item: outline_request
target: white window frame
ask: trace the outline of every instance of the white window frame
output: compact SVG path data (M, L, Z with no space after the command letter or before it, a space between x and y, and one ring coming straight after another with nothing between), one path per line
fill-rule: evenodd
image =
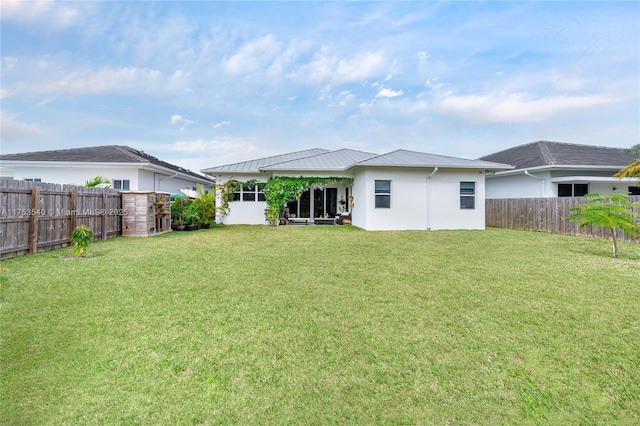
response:
M374 182L374 205L376 209L381 208L387 209L391 208L391 192L392 181L388 179L375 179ZM388 182L389 190L383 189L378 189L377 182ZM388 203L383 203L389 205L378 205L378 200L383 198L388 199Z
M128 179L112 179L112 187L113 189L125 191L130 190L131 186L130 180ZM127 183L128 188L124 189L124 182L128 182ZM120 182L119 183L120 188L117 187L116 182Z
M461 181L459 186L460 198L460 210L476 210L476 204L477 182L473 181ZM467 207L465 202L464 204L462 199L466 200L471 199L473 200L473 207ZM463 184L473 184L472 192L464 192L470 190L467 188L463 188Z

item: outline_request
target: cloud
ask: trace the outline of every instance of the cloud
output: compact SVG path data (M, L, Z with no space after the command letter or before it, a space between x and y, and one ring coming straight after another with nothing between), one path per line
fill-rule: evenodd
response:
M174 125L182 121L183 119L184 118L180 115L179 115L175 114L177 115L172 115L169 121L169 124Z
M87 69L70 72L56 79L23 85L25 89L33 93L42 94L46 93L80 95L141 92L155 91L163 88L164 82L161 71L144 68L126 67L108 68L97 70Z
M16 141L29 139L36 135L40 134L41 130L37 124L28 124L22 123L9 116L4 111L0 116L0 133L2 136L3 141Z
M34 23L40 25L46 25L55 28L65 28L77 22L80 17L80 13L77 8L70 7L68 3L64 3L49 1L2 0L2 19L13 20L22 23Z
M336 84L341 84L356 81L361 81L379 75L387 70L389 66L388 61L385 55L382 51L363 51L357 52L352 58L340 58L334 55L331 55L327 47L322 47L314 56L310 62L302 66L298 75L303 76L310 82L326 82Z
M222 121L218 123L217 123L212 127L215 128L221 128L221 127L230 125L232 123L229 121Z
M243 161L253 158L260 158L270 156L275 154L270 147L265 148L264 141L254 141L249 139L233 137L227 137L210 140L202 139L175 142L169 146L169 150L188 156L197 156L190 161L181 161L180 164L188 164L195 170Z
M267 65L271 64L280 51L281 47L281 43L272 35L270 34L264 37L250 41L241 46L238 52L233 55L229 58L223 61L223 67L228 74L235 75L245 75L254 73L264 69Z
M618 102L616 98L600 95L564 96L555 96L536 98L526 94L516 93L509 95L467 95L463 96L449 95L435 102L435 109L443 113L461 116L472 123L527 122L527 123L550 121L588 109L599 107Z
M394 98L403 95L404 92L402 90L396 91L389 89L384 88L380 90L376 96L376 97L389 98Z

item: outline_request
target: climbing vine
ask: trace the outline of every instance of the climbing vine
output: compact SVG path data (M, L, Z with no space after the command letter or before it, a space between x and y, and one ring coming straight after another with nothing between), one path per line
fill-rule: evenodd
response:
M268 208L267 215L268 221L273 225L279 224L279 220L284 207L287 203L297 200L308 189L314 187L322 187L331 183L341 183L351 185L353 180L351 178L337 177L329 177L325 178L317 177L284 177L273 177L268 180L264 189L264 193Z
M310 188L319 187L323 187L332 183L340 183L346 185L352 185L354 179L342 177L281 177L271 177L265 185L263 191L267 205L267 219L273 226L278 224L285 205L300 198L303 193ZM223 217L229 213L230 209L229 203L233 201L234 193L240 191L244 186L249 185L256 184L257 180L253 179L246 182L231 179L225 183L217 185L217 191L222 204L217 208L217 212Z
M230 209L229 204L233 200L235 192L239 191L243 187L244 183L237 180L232 179L222 184L217 185L216 189L218 194L221 201L221 206L217 207L217 211L220 215L220 223L222 222L222 218L229 213Z

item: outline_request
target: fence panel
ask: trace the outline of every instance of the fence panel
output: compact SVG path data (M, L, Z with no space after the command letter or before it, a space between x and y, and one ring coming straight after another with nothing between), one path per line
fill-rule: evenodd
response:
M73 230L80 224L85 224L93 230L95 239L104 239L122 234L122 218L118 213L122 207L121 197L119 191L111 189L93 188L16 180L0 179L0 259L8 258L63 247L70 245L70 237Z
M489 199L485 200L486 226L570 235L575 235L606 239L610 238L608 230L589 226L579 228L576 221L568 221L567 217L574 213L571 209L588 201L585 197L559 197L555 198L525 198L503 199ZM640 240L617 229L616 236L620 241L639 242ZM640 196L629 196L634 203L640 203Z

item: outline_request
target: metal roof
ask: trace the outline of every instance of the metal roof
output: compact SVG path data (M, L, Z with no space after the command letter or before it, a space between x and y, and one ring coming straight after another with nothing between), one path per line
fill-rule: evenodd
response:
M377 166L400 167L435 167L458 168L468 168L488 170L504 170L513 168L511 165L494 162L468 159L438 155L399 149L390 153L379 155L356 163L351 167L360 166Z
M261 168L278 163L294 160L326 153L331 151L324 149L315 148L313 149L305 150L291 153L241 162L218 166L201 170L202 173L213 174L221 172L226 173L233 172L258 173Z
M491 154L480 158L482 160L499 162L513 165L517 169L550 166L609 166L613 169L619 169L637 160L639 156L621 148L616 148L545 141L539 141L521 145Z
M315 170L338 171L343 171L350 167L352 164L377 155L378 154L348 149L341 149L333 151L289 161L282 162L260 167L260 170Z

